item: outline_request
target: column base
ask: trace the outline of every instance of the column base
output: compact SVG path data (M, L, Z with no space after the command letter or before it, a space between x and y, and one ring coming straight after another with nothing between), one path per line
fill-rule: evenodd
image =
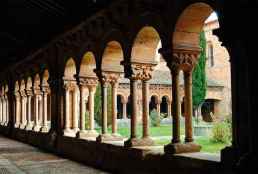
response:
M47 133L49 130L47 126L43 126L42 128L41 126L40 132L45 133Z
M20 124L19 128L21 129L25 129L26 125L24 124Z
M154 141L149 137L145 137L147 138L140 138L142 139L136 138L131 138L124 142L124 146L126 147L130 147L145 146L152 146L154 145Z
M15 123L14 127L17 128L21 127L20 126L20 124L19 123Z
M32 130L33 129L33 125L32 124L28 124L28 126L27 124L25 130Z
M96 139L96 141L100 143L113 141L122 141L120 139L118 140L118 138L113 136L110 134L103 134L99 135Z
M165 146L164 145L164 150L165 154L174 154L185 153L196 152L200 152L201 148L201 146L192 142L190 143L171 143Z
M4 126L7 126L8 124L8 122L6 122L5 121Z
M37 125L33 127L33 131L38 132L40 131L41 126Z
M90 131L86 130L82 130L84 131L79 131L76 135L77 138L84 139L96 140L96 138L97 138L99 134L94 130L88 130Z
M69 129L65 129L63 133L64 136L72 137L76 137L76 133L73 129L67 128Z

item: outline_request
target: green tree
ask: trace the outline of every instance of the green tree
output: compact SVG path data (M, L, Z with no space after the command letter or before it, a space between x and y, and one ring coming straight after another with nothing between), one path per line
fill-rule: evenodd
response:
M206 44L205 33L202 31L200 34L200 45L201 51L200 56L198 60L198 62L195 68L194 67L193 76L193 107L196 108L205 100L206 90L207 86L206 79L205 67L206 63Z
M102 85L98 84L96 90L94 101L95 118L96 121L98 125L101 125L102 123L102 101L101 90L101 86ZM111 93L112 91L110 86L109 85L107 92L108 90L108 100L107 98L108 104L108 116L107 120L108 122L108 126L111 125L112 121L112 93Z

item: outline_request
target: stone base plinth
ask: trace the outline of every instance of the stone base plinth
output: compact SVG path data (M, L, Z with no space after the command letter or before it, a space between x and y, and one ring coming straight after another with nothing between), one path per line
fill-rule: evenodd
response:
M64 136L71 137L76 137L76 132L74 130L70 129L65 129L63 133Z
M47 133L49 130L47 126L42 127L40 130L42 133Z
M145 138L140 138L142 139L136 138L131 138L128 140L124 142L124 146L126 147L130 147L145 146L150 146L154 145L154 141L149 137Z
M165 146L164 147L164 152L167 154L174 154L185 153L196 152L200 152L201 148L201 146L192 142L190 143L171 143Z
M26 125L25 131L26 130L32 130L33 129L33 125L32 124Z
M97 138L99 134L94 130L86 131L88 130L82 130L84 131L79 131L76 136L77 138L84 139L96 139L96 136Z
M26 125L24 124L22 124L18 127L21 129L25 129Z
M124 140L120 137L111 135L112 134L102 134L100 135L96 138L97 143L98 142L105 142L116 141L120 141Z
M33 129L33 131L38 132L39 132L41 127L39 126L34 126Z

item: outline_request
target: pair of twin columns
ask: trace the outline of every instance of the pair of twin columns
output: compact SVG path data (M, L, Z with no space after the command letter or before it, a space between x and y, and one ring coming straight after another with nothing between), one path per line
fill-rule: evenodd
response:
M47 124L48 104L48 100L49 88L48 86L44 86L41 92L40 88L34 88L34 91L30 90L24 90L15 92L15 106L16 116L15 127L17 128L36 131L47 132L48 132L49 128ZM31 114L32 116L31 100L33 96L34 98L34 112L33 110L34 118L34 124L32 121Z

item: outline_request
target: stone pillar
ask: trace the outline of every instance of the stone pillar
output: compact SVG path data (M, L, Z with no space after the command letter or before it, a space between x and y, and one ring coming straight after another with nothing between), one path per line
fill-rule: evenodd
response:
M158 100L156 104L157 108L157 112L158 116L157 114L158 118L160 118L160 114L161 110L160 112L160 106L161 102Z
M2 124L3 120L3 113L2 111L3 105L1 97L2 98L0 95L0 124Z
M89 129L88 133L90 137L97 137L98 134L95 129L94 111L94 96L95 94L97 81L95 79L95 84L92 85L92 84L88 86L89 92L89 97L88 102L89 100L89 121L90 119Z
M130 86L130 91L132 98L132 106L131 127L131 138L127 141L125 142L125 146L146 146L153 145L154 141L149 137L149 99L148 101L149 95L149 85L148 80L152 79L152 74L153 68L156 64L133 63L131 66L133 72L132 74ZM142 102L143 112L142 116L143 128L143 134L141 139L137 139L136 136L136 130L138 110L137 105L137 81L135 80L141 80L142 82Z
M39 101L38 99L39 103L39 121L40 129L42 127L43 119L43 100L42 91L39 96Z
M167 112L168 115L168 118L171 118L171 101L167 101L168 114Z
M68 85L69 84L66 84L65 89L65 124L64 128L65 128L64 132L69 132L71 131L70 118L70 89Z
M48 93L47 87L43 87L42 103L43 109L43 114L42 112L43 116L43 120L42 123L41 132L45 132L44 133L48 132L49 129L48 128L47 121L48 107L47 103Z
M2 113L3 111L2 116L2 120L1 125L5 125L6 117L6 104L5 97L3 94L2 99Z
M180 100L179 81L179 69L176 68L172 70L172 94L173 98L172 102L173 112L173 136L172 143L179 143L180 141L180 106L181 108Z
M28 95L27 100L27 121L26 130L32 130L33 124L32 126L31 117L31 102L32 92L31 91L27 91L27 97Z
M102 87L102 110L103 108L102 113L102 134L107 134L107 117L108 107L107 109L108 105L107 100L108 95L107 92L108 84L107 82L103 82Z
M21 97L21 120L20 129L24 129L26 125L26 96L24 92L22 92Z
M78 122L78 117L79 119L78 114L78 89L76 86L75 89L74 88L72 95L73 93L73 106L72 104L73 108L73 122L72 126L73 124L73 129L75 133L79 131Z
M15 119L16 117L15 122L15 128L19 128L21 120L20 117L20 108L21 104L20 101L21 101L19 92L15 92Z
M122 115L123 119L127 119L127 101L125 100L124 102L122 99L123 111L123 117Z
M193 142L193 131L192 118L193 114L192 99L192 71L187 71L189 72L184 72L185 96L185 130L185 142Z
M116 136L117 132L117 92L118 84L117 82L113 82L112 84L111 82L112 90L112 134Z
M131 147L137 144L138 139L137 138L137 124L138 108L137 99L138 101L137 92L137 87L138 83L137 78L133 77L131 77L130 81L130 85L131 103L131 128L130 137L126 142L125 140L124 146L129 147Z
M7 126L9 122L9 101L8 101L8 97L6 93L5 100L6 100L6 120L5 120L5 124ZM7 92L6 92L7 93Z
M85 84L80 83L79 85L80 89L80 130L78 134L77 135L78 138L83 138L87 133L85 126L86 128L86 120L85 122L86 116L86 106L88 98L87 87L86 88Z
M37 132L38 131L40 130L39 117L39 96L36 92L34 95L35 99L34 97L34 112L35 116L34 121L34 125L33 130Z
M142 119L143 129L143 133L142 137L145 138L149 138L149 99L148 101L149 95L149 82L147 80L143 80L142 83L142 97L143 103L142 101L143 107L143 114Z

